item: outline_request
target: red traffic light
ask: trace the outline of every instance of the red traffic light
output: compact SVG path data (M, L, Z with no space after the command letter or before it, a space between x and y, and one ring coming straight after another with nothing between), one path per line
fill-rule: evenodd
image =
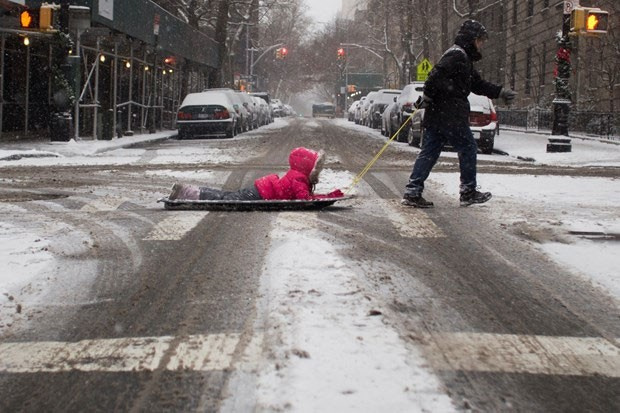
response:
M342 48L338 48L337 53L338 58L340 58L340 59L345 57L345 49L341 47Z
M288 49L284 47L280 48L279 47L276 51L276 58L279 59L285 59L288 54Z

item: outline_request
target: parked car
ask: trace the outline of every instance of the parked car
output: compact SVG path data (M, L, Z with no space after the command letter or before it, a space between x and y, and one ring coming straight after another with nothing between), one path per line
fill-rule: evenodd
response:
M250 94L261 99L266 102L269 116L268 117L269 120L268 123L272 123L273 121L273 115L271 105L270 106L271 101L269 93L265 92L254 92Z
M479 151L485 154L493 153L494 141L498 128L498 118L492 101L487 97L471 93L468 97L470 105L470 111L469 120L471 129L478 146ZM424 129L421 124L424 116L424 110L417 111L420 115L415 117L408 134L408 141L410 145L421 147L423 140Z
M269 115L268 113L267 104L264 100L256 96L250 95L252 101L256 111L258 118L258 127L262 126L267 124Z
M400 128L415 111L414 104L423 93L424 82L412 82L404 87L398 99L399 107L398 119ZM401 142L407 142L408 140L409 131L414 123L420 123L421 111L418 111L412 119L410 124L409 122L402 128L397 140Z
M251 119L251 115L249 111L243 104L244 102L240 96L240 94L234 90L229 88L214 88L210 89L206 89L202 92L216 91L227 94L231 97L230 98L234 105L235 110L239 118L237 122L237 129L236 133L241 133L245 131L249 130L250 126Z
M378 91L372 91L374 92L369 92L362 106L361 111L362 124L366 126L370 126L370 110L371 106L374 102L374 100L378 97L379 93Z
M325 103L317 103L312 105L312 117L327 117L332 119L335 118L335 105L326 101Z
M196 136L204 136L223 135L229 139L235 136L239 119L230 94L223 91L207 91L198 93L191 93L187 95L180 106L177 115L177 119L178 135L180 139L187 138L192 138Z
M484 154L491 154L493 151L495 137L499 128L498 125L498 117L491 99L485 96L482 96L471 93L468 97L470 105L470 111L469 120L471 129L478 146L479 151Z
M354 120L355 124L362 124L362 108L364 104L367 99L367 96L365 96L360 99L359 103L355 109Z
M349 106L347 113L347 117L349 121L354 121L355 119L355 111L358 106L359 106L360 102L359 100L355 101Z
M376 129L381 128L382 120L382 114L386 107L394 101L394 98L397 98L400 94L402 90L394 89L382 89L378 91L377 90L377 94L370 106L368 116L368 124L371 128Z
M271 99L271 103L272 111L274 118L277 117L282 117L283 115L283 105L279 99Z
M398 98L394 97L392 103L387 106L384 110L382 114L381 133L385 136L390 137L397 131L400 126L399 121L399 117L398 113L399 109Z
M251 96L246 92L240 91L236 91L236 92L242 103L243 107L245 107L249 114L248 119L247 126L247 130L251 130L257 128L258 128L259 117L258 110L255 106Z

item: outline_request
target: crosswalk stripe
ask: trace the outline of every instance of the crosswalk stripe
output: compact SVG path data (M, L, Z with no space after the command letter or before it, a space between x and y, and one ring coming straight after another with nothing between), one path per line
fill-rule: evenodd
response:
M204 211L199 212L195 211L176 211L173 215L165 219L156 225L152 230L143 240L148 241L171 241L180 240L200 222L208 213Z
M84 340L77 342L20 342L0 344L0 373L66 372L71 371L123 372L154 371L166 360L164 369L172 371L204 371L223 370L231 367L234 354L240 339L239 333L225 334L195 335L179 338L169 336ZM481 333L432 333L422 335L419 341L430 364L435 370L554 375L587 376L599 375L612 378L620 378L620 349L604 338L588 337L560 337ZM255 349L248 354L252 359L259 358L260 352Z
M620 348L603 338L581 337L565 337L478 333L433 333L423 338L426 354L434 368L438 370L454 370L488 372L522 373L548 375L590 376L597 375L615 378L620 377Z
M75 342L25 342L0 344L0 372L10 373L60 372L73 371L124 372L153 371L159 367L167 354L173 354L165 366L166 370L176 371L180 370L203 371L222 370L230 367L235 349L239 341L239 334L214 334L210 335L192 335L180 340L170 336L154 337L86 340Z
M442 238L446 236L441 229L428 217L427 213L422 210L413 208L405 208L391 200L380 200L386 216L403 237L408 238Z
M129 199L124 198L112 197L108 196L104 196L90 201L79 210L86 212L113 211L117 210L122 204Z

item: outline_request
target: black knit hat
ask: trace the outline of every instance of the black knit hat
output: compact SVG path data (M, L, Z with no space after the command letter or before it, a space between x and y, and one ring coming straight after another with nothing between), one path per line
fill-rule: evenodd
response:
M462 36L469 41L472 41L480 38L485 40L488 39L488 33L485 27L479 22L475 20L466 20L462 25L457 35L458 36Z

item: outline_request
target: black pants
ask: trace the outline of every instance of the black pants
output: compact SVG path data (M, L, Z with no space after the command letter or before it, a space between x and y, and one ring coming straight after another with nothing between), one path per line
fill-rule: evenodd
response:
M200 187L199 200L241 200L245 201L250 200L263 200L256 188L253 185L251 188L247 188L236 191L226 191L205 187Z

